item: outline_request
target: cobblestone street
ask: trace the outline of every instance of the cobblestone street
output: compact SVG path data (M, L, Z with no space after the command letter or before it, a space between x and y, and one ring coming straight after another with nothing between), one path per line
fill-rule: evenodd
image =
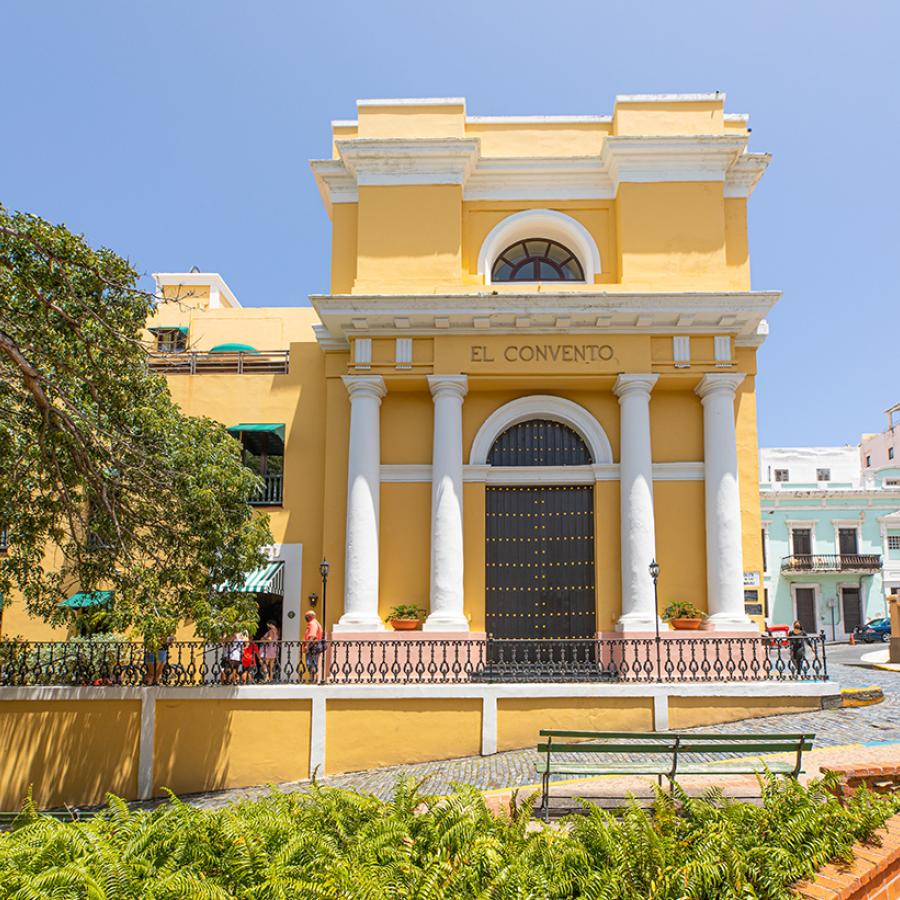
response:
M872 706L826 710L753 719L696 729L708 732L783 731L816 733L815 748L897 742L897 753L900 758L900 674L853 664L867 648L829 647L829 672L845 688L879 685L884 691L886 701ZM397 779L406 775L425 780L422 789L433 794L448 791L454 783L470 784L484 790L531 785L535 783L536 753L532 748L498 753L487 757L478 756L371 770L319 779L321 784L369 792L386 799L390 797ZM237 799L259 796L268 788L258 787L185 797L186 802L205 807L216 807ZM284 791L305 790L309 782L299 782L278 785Z

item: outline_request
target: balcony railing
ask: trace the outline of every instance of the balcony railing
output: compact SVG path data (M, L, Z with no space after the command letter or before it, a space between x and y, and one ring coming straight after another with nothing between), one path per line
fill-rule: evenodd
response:
M828 680L824 635L810 637L687 638L683 639L535 640L455 639L331 640L312 643L227 641L222 643L174 642L155 652L136 642L114 641L28 642L0 641L0 686L129 686L156 685L186 687L291 684L369 685L373 684L418 685L545 682L598 683L821 681Z
M804 554L788 556L782 559L781 569L783 573L836 572L860 572L864 573L880 571L882 564L881 556L877 554Z
M283 501L283 474L271 474L263 476L263 483L250 498L250 504L262 506L281 505Z
M149 354L150 365L153 370L168 374L289 374L289 351L280 351L238 352L215 352L197 351L164 353L154 352Z

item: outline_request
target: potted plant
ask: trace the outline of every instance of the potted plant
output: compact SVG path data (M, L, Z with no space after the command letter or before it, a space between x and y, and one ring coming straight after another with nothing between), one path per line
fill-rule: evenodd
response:
M417 630L421 625L423 612L420 608L413 604L401 604L392 608L387 618L395 631L406 631Z
M685 601L675 601L665 609L663 617L675 630L694 630L699 629L703 622L707 618L707 614L692 603Z

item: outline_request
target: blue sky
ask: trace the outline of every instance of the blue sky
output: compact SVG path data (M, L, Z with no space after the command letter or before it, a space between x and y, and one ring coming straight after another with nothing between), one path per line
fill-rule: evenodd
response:
M357 97L466 96L470 115L610 113L615 93L725 91L728 111L751 113L752 149L774 153L774 160L750 204L753 288L785 291L771 318L771 335L760 355L759 403L760 441L764 446L853 443L861 432L883 429L883 409L900 399L900 266L897 179L900 4L893 2L638 2L502 1L324 3L217 0L131 2L4 0L0 9L4 80L0 149L0 202L65 224L130 257L141 272L187 270L193 265L222 273L244 305L292 305L328 288L328 224L306 160L329 155L329 120L354 117Z

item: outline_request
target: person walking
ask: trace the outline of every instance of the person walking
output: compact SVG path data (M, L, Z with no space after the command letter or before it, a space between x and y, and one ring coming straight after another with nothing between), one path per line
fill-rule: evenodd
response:
M305 614L306 628L303 639L307 670L312 681L318 681L318 674L319 658L324 650L324 629L317 619L314 611L310 610Z
M795 672L798 676L802 676L806 667L806 653L807 635L800 621L796 619L793 624L789 639L790 643L791 664Z

